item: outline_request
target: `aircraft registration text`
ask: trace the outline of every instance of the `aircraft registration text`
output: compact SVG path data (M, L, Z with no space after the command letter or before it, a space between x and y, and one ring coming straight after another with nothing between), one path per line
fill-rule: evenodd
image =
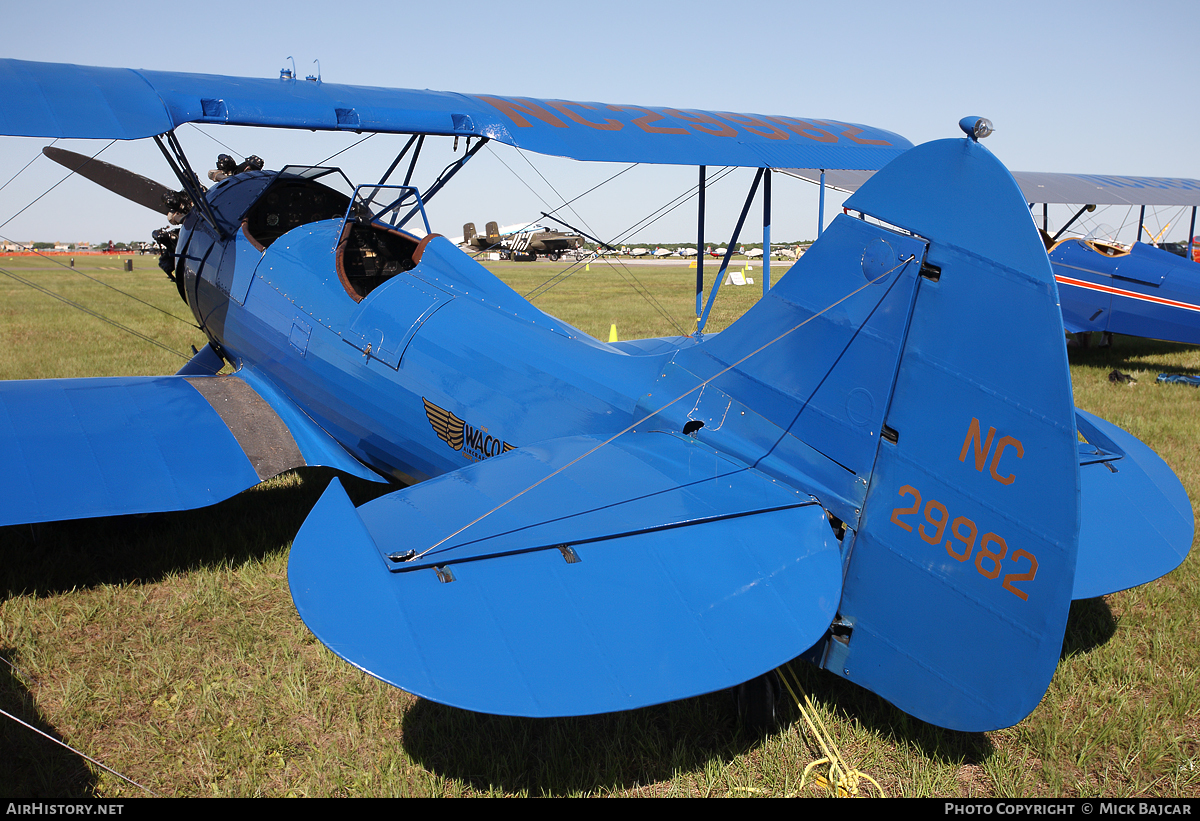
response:
M989 531L980 538L977 523L964 515L952 518L946 504L931 498L924 505L923 514L925 522L919 524L916 532L928 545L940 545L949 530L944 546L949 556L959 562L968 563L974 555L974 565L979 574L990 581L1001 578L1002 564L1007 558L1009 571L1002 576L1002 587L1024 601L1028 601L1028 592L1016 586L1017 582L1034 581L1038 567L1036 556L1024 549L1017 549L1009 556L1009 547L1004 537ZM966 463L968 456L972 455L975 469L982 473L986 465L992 479L1004 485L1012 485L1016 479L1015 473L1000 474L1000 463L1007 449L1011 449L1018 460L1024 456L1024 446L1017 438L1005 435L996 440L996 428L989 427L986 437L982 436L980 420L972 417L958 461ZM898 496L912 498L912 505L893 508L891 521L906 532L912 533L914 525L902 517L922 514L922 494L917 488L906 484L899 489Z

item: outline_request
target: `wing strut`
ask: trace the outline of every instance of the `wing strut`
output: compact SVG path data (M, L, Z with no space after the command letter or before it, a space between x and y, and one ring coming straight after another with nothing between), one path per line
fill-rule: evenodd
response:
M704 230L705 212L706 174L707 166L701 165L699 169L698 198L697 274L696 279L696 311L697 333L700 329L703 283Z
M416 143L417 147L409 166L404 185L408 185L422 146L423 145L424 135L412 135L406 144L393 161L380 180L378 185L384 185L411 147Z
M1193 206L1189 234L1187 254L1188 259L1194 261L1195 237L1195 231L1197 210L1197 206Z
M1093 203L1090 205L1085 205L1052 237L1051 242L1056 242L1085 212L1094 211L1096 207ZM1139 236L1140 234L1140 225L1139 227Z
M763 225L763 245L764 249L762 278L763 282L763 297L767 295L770 289L770 282L771 234L770 230L771 224L771 189L772 169L766 167L764 178Z
M490 141L485 136L472 148L468 147L465 156L448 166L426 192L423 197L423 202L428 203L479 150ZM414 216L421 211L420 201L395 227L402 228ZM413 170L410 166L408 177L406 175L406 185ZM416 156L412 159L415 164Z
M228 238L218 223L205 196L205 191L198 178L188 162L186 157L173 132L169 131L153 138L192 201L222 241ZM170 152L162 140L164 136L171 147Z
M702 314L698 318L698 324L696 332L698 339L703 330L728 266L743 225L766 169L759 168L756 174L731 238L719 272ZM698 275L698 286L702 285ZM698 291L697 298L699 304L700 295ZM699 255L702 249L697 249Z

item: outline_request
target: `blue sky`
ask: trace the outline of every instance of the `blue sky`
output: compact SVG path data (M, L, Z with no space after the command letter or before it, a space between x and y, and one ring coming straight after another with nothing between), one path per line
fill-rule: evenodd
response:
M1200 66L1200 3L1174 1L1065 3L1013 1L993 4L923 0L902 3L710 2L559 4L519 2L391 3L378 5L301 2L253 6L221 1L197 5L118 1L99 13L90 3L49 1L5 9L6 58L274 78L292 55L301 76L319 69L328 82L782 114L866 123L902 134L915 143L957 135L956 122L965 115L986 115L999 129L986 143L1012 169L1200 178L1195 80ZM454 236L466 221L516 223L558 204L557 196L511 148L482 152L430 207L434 230ZM132 239L146 237L162 218L119 201L83 180L70 180L0 229L0 235L21 239ZM580 219L608 238L692 184L694 170L641 167L579 208ZM208 132L239 152L261 154L270 166L321 161L356 138L333 135L226 128ZM816 191L809 185L776 181L774 237L792 239L815 235ZM0 224L63 177L58 167L41 158L0 192ZM565 198L575 196L618 169L533 156L528 158ZM401 144L399 137L377 137L337 158L355 181L376 179ZM710 193L709 238L728 234L751 177L748 171ZM155 146L144 142L112 146L101 156L168 184L173 181ZM9 180L47 141L0 138L0 185ZM648 240L685 241L695 232L695 209L686 207L641 235ZM207 170L222 146L189 126L179 132L195 166Z

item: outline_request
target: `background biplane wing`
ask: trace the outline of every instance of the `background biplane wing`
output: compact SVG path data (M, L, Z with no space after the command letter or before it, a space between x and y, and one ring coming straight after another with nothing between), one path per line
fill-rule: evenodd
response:
M356 132L407 133L488 138L526 150L588 161L619 161L687 165L729 165L759 167L879 168L912 145L900 135L863 125L826 120L623 105L341 85L316 81L232 77L44 63L0 59L0 119L4 133L12 136L138 139L163 134L189 122Z
M1030 172L1011 171L1027 203L1122 205L1200 206L1200 179ZM825 169L825 186L842 192L853 193L872 175L869 171L848 169ZM779 168L780 172L820 185L822 172L819 168Z

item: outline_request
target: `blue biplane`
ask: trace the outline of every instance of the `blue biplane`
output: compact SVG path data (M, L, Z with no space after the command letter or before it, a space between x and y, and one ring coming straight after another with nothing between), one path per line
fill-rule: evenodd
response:
M182 227L167 265L210 343L177 376L0 383L1 524L183 509L213 503L298 464L326 464L358 476L416 482L355 509L335 479L293 540L288 578L299 615L322 642L356 667L422 697L477 711L528 716L587 715L675 700L754 681L801 653L929 723L976 732L1015 724L1039 704L1057 664L1070 602L1148 582L1176 567L1190 550L1194 523L1188 497L1167 464L1131 435L1074 407L1052 271L1019 188L975 135L912 147L897 135L853 124L782 117L57 65L0 60L0 126L13 136L156 138L183 186ZM473 139L463 162L487 139L576 159L758 167L881 168L848 204L873 219L839 218L759 303L723 333L606 344L535 308L439 234L407 229L439 186L353 186L334 168L241 169L204 192L172 132L185 122L404 133ZM1010 327L1009 342L991 349L962 343L990 324Z
M1196 261L1196 217L1200 202L1200 179L1025 172L1012 172L1030 208L1042 203L1040 232L1058 284L1065 331L1077 335L1085 343L1092 332L1112 333L1200 345L1200 265ZM1142 237L1146 206L1191 208L1189 241L1181 246L1182 256L1138 240L1128 246L1090 236L1064 236L1082 215L1100 206L1140 206L1137 234ZM872 173L868 171L800 168L787 170L791 175L846 192L856 191ZM1084 205L1051 236L1046 205Z
M1109 336L1114 333L1200 345L1200 265L1195 262L1194 239L1197 209L1200 205L1200 181L1181 178L1155 178L1029 173L1017 176L1030 203L1043 203L1042 234L1059 288L1065 328L1085 341L1094 330ZM1139 206L1140 212L1135 243L1122 245L1089 236L1062 238L1075 219L1099 205ZM1183 257L1142 240L1146 206L1174 206L1191 209L1191 228ZM1044 204L1086 204L1054 236L1049 235Z

